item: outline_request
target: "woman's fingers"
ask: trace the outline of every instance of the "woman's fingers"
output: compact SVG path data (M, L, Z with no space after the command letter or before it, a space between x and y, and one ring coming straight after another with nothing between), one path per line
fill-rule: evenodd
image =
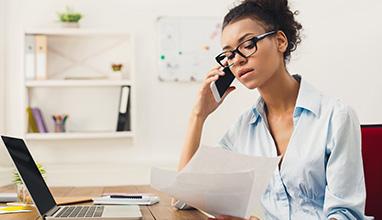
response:
M218 75L223 76L225 73L221 70L220 66L219 68L214 68L210 70L207 74L205 79L207 79L217 75L220 76Z
M171 200L171 204L170 202L171 206L174 206L177 200L176 199L172 197Z
M213 75L215 76L212 76L209 78L205 80L205 84L209 84L208 85L212 82L217 80L219 77L218 75Z

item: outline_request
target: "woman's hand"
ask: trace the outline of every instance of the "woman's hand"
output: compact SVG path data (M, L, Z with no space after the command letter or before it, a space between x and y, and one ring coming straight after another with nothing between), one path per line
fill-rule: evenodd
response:
M210 86L211 82L216 81L220 75L224 75L224 72L220 70L220 67L215 67L208 73L204 81L197 97L197 100L194 106L191 114L186 136L185 143L182 150L181 157L179 162L178 169L179 170L183 169L195 153L200 145L201 138L203 126L208 115L216 109L222 101L217 103L214 98ZM222 100L232 91L236 88L230 86L222 98Z
M235 89L233 86L229 87L222 98L222 100L218 103L216 102L214 98L211 90L210 87L211 82L215 81L220 77L218 76L223 76L225 73L222 71L220 66L216 66L208 72L208 73L199 92L196 104L194 105L193 112L196 116L206 119L210 113L212 113L222 102L227 95Z
M210 220L247 220L242 218L230 216L224 215L220 215L222 216L218 216L215 218L207 218ZM248 219L251 220L260 220L256 217L252 216Z

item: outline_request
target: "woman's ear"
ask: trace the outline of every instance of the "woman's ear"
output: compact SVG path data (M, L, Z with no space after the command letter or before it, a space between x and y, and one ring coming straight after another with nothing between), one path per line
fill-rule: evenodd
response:
M288 46L288 41L287 37L283 31L278 31L276 34L277 48L279 52L284 53L285 53L286 50Z

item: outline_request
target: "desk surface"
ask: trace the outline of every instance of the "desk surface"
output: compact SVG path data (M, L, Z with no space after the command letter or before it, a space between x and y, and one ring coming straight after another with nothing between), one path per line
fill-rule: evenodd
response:
M122 192L129 193L153 193L160 196L160 203L150 206L140 206L141 211L144 219L151 220L159 219L180 220L192 219L195 220L204 220L208 217L196 210L189 210L185 211L175 210L170 206L170 197L167 195L151 188L150 186L115 186L111 187L54 187L50 189L54 197L82 197L86 196L93 197L99 196L104 193ZM0 215L0 220L21 220L36 220L38 214L33 207L33 212L25 213L12 214ZM15 192L15 186L7 186L5 187L0 187L0 192Z

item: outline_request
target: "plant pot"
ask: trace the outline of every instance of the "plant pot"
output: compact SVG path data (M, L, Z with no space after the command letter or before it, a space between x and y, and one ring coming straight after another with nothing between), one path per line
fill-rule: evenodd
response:
M61 22L62 26L66 28L78 28L80 27L79 22Z
M116 80L121 80L123 78L122 71L114 71L109 74L109 79Z

